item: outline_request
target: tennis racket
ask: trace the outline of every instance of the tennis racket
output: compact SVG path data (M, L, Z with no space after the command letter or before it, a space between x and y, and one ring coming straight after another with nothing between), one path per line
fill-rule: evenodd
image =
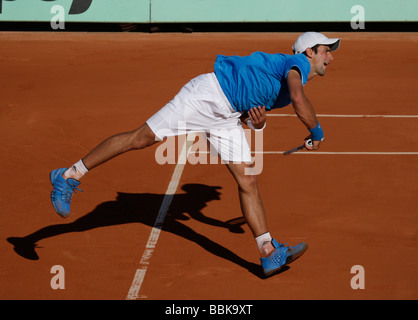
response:
M284 152L283 155L286 156L294 153L304 149L305 147L305 143L301 145L289 150ZM313 142L312 139L308 139L307 142L308 146L312 147L313 146Z

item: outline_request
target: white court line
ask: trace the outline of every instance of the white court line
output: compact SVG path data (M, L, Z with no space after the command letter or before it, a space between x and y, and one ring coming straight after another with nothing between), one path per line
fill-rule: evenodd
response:
M343 151L339 152L335 152L329 151L330 152L316 151L299 151L292 154L311 155L418 155L418 152L354 152L347 152ZM260 154L269 155L282 154L287 151L251 151L252 154ZM200 152L195 152L195 156L201 153L204 154L210 154L210 151L198 151Z
M127 300L134 300L138 299L140 290L154 251L166 216L171 203L178 186L187 158L190 148L195 140L196 134L188 134L187 139L183 145L179 158L163 200L157 217L148 239L146 246L140 261L126 299Z
M346 152L342 151L340 152L336 152L308 151L299 151L292 154L311 155L418 155L418 152ZM282 154L286 151L251 151L252 154L262 154L269 155ZM198 153L206 154L210 154L210 152L208 151L201 151Z
M311 151L300 151L293 154L308 155L418 155L418 152L331 152ZM262 152L253 152L253 153L274 154L282 154L285 152L283 151L264 151Z
M354 152L347 152L343 151L339 152L335 152L329 151L325 152L321 151L299 151L292 154L316 155L418 155L418 152ZM282 154L287 151L251 151L252 154L262 154L269 155ZM202 154L210 154L210 151L198 151L200 152L195 152L195 155Z
M324 152L318 151L312 152L304 151L306 152L297 152L297 154L322 155L417 155L418 152ZM418 118L418 115L356 115L350 114L352 115L336 114L317 114L317 117L343 118ZM267 116L278 117L296 117L296 114L267 114ZM263 154L280 154L285 151L264 151Z
M358 115L328 114L318 114L315 116L320 117L325 117L344 118L418 118L418 115ZM296 114L267 114L267 116L280 117L296 117Z

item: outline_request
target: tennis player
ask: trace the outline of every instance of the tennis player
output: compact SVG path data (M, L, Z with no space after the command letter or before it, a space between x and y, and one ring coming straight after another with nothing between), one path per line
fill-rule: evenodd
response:
M340 39L330 39L321 33L307 32L299 36L293 46L294 55L256 52L248 56L218 56L214 65L214 72L198 76L185 85L173 99L137 129L109 137L71 167L53 170L50 175L52 186L51 198L54 209L60 216L67 217L70 213L71 200L74 190L78 188L81 178L90 170L127 151L146 148L170 136L196 132L207 132L207 138L236 180L242 212L254 236L261 258L261 264L266 277L278 272L285 266L299 257L308 247L306 243L301 243L295 246L287 246L278 242L272 238L267 225L265 212L258 188L257 174L246 174L251 168L251 155L249 146L244 133L242 122L254 130L263 130L266 125L266 111L292 104L297 115L309 132L313 145L306 144L307 150L317 150L324 137L323 131L318 121L313 107L304 93L303 88L307 81L318 75L324 76L329 63L333 61L332 52L340 46Z

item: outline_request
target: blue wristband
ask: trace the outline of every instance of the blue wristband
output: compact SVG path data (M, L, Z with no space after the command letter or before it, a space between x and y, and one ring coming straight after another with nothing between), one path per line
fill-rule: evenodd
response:
M316 141L320 141L324 140L324 136L323 131L319 123L319 121L314 129L308 129L310 132L312 136L312 140Z

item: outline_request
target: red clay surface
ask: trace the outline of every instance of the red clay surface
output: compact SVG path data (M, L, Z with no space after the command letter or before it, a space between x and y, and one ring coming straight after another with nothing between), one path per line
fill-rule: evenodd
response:
M0 130L1 134L0 299L125 299L127 295L175 166L157 164L154 159L155 147L121 156L92 171L82 180L81 189L74 197L71 217L65 220L56 215L49 201L50 190L49 173L52 169L71 165L102 140L113 134L134 129L172 98L186 82L196 75L212 71L216 54L247 55L254 51L289 53L297 34L121 34L69 33L5 33L0 33ZM304 241L310 245L309 250L285 272L267 279L260 277L258 252L248 226L231 229L224 222L241 216L236 185L224 165L186 165L139 294L142 299L418 299L417 261L418 155L294 155L266 154L259 183L268 216L271 233L281 241L293 244ZM325 76L308 82L305 91L319 114L417 115L418 34L402 34L344 33L327 35L342 37L342 44ZM319 151L418 152L417 118L321 118L327 138ZM264 151L287 150L299 144L308 133L301 123L294 117L269 117L264 136ZM10 237L23 237L37 243L38 260L29 260L18 254L6 239ZM350 268L359 264L365 269L365 290L352 290ZM65 290L53 290L50 284L54 264L65 268ZM293 113L292 108L288 107L276 112Z

